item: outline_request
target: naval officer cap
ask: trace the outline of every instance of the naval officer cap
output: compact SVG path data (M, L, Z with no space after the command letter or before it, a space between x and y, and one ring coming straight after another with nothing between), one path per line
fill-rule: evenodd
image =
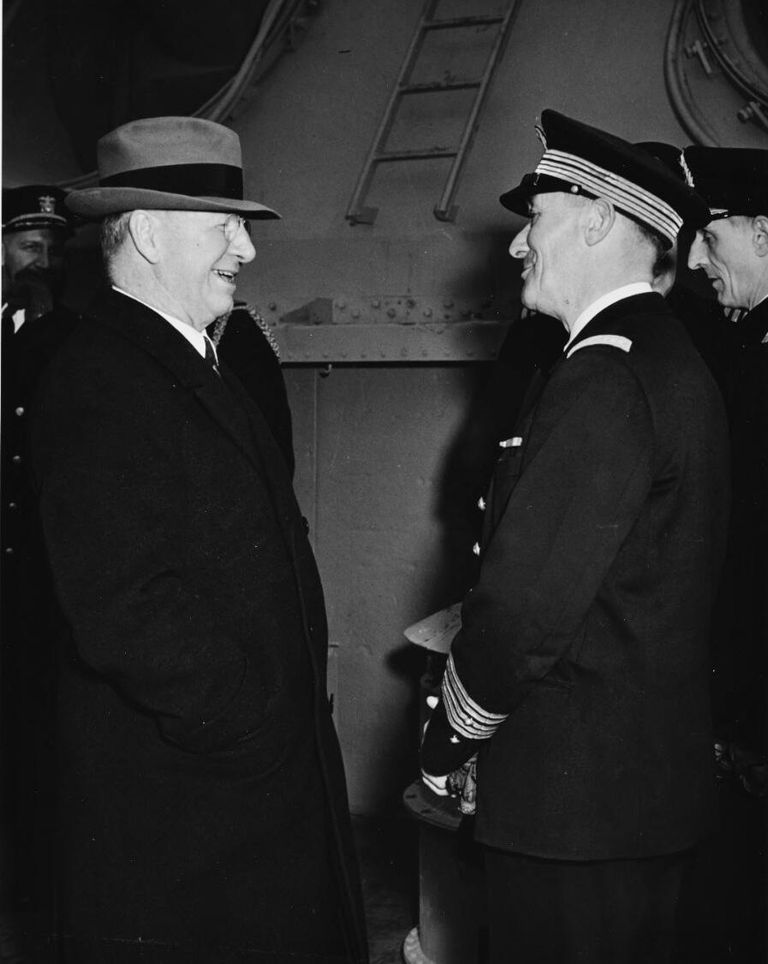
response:
M692 182L697 192L704 198L710 209L711 219L717 219L735 215L755 216L759 214L768 214L768 150L745 148L728 148L692 146L684 149L684 160Z
M543 155L533 172L525 175L517 187L501 195L500 202L515 213L527 216L530 199L536 194L558 192L590 198L601 197L611 201L622 214L655 231L670 245L674 243L683 224L699 227L706 222L708 215L706 205L684 180L670 169L667 163L644 148L547 108L542 112L540 127L536 128L544 147Z
M68 234L72 231L72 216L63 203L67 193L56 186L35 184L13 188L4 188L2 194L2 235L37 229L59 229Z

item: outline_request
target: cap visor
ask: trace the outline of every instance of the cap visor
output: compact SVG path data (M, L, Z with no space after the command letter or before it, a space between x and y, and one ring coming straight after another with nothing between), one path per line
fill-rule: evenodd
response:
M529 213L529 207L531 196L531 192L529 186L523 181L520 185L501 195L499 199L500 203L506 208L522 216L527 217Z

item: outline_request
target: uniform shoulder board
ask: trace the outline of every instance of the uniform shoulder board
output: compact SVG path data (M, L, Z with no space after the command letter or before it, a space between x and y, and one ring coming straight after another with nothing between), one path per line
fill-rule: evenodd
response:
M583 348L591 346L607 346L617 348L627 353L630 352L633 343L631 339L623 336L608 334L602 334L589 337L579 342L569 349L566 354L568 358L576 351Z

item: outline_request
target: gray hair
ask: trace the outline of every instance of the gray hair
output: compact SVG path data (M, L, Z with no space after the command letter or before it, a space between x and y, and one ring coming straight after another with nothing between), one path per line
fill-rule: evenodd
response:
M101 223L100 243L103 263L106 274L110 277L111 265L117 253L127 238L129 222L131 211L106 216Z

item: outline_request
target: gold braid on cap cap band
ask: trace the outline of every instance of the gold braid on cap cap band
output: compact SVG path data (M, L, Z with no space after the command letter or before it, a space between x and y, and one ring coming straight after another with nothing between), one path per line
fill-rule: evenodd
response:
M609 199L623 212L652 228L674 243L684 220L672 206L651 192L628 180L581 157L558 150L546 150L536 168L536 173L548 175L569 182L593 195Z

